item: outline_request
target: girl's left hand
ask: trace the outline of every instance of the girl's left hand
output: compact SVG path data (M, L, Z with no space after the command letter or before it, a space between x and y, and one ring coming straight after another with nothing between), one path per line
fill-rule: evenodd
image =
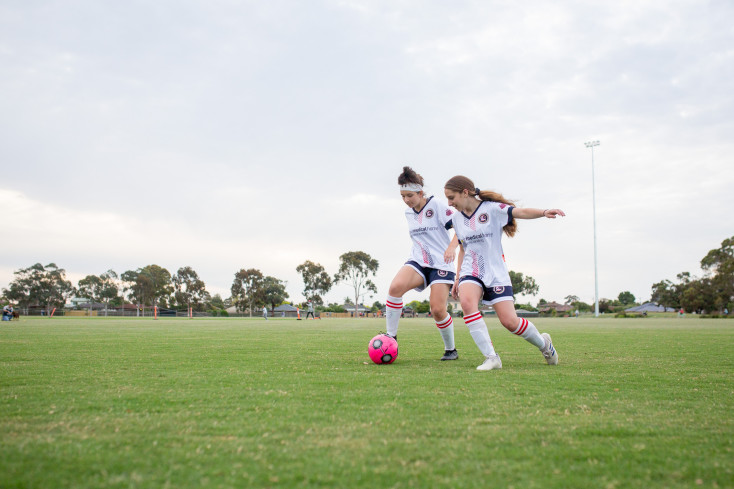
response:
M555 219L558 216L565 216L565 214L562 210L558 209L547 209L543 212L543 216L551 219Z

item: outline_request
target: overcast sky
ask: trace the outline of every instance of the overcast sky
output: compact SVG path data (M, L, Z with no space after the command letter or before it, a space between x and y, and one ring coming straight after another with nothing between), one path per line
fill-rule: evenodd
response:
M228 296L235 271L249 267L287 281L291 300L301 301L303 285L295 268L307 259L321 264L333 275L343 252L361 250L379 260L378 293L364 302L384 301L391 279L409 255L410 243L396 180L404 164L424 175L428 191L443 201L443 184L456 173L471 177L479 188L498 190L521 206L564 209L566 219L521 221L517 236L503 241L509 269L535 277L541 293L518 301L562 300L572 293L588 303L594 301L594 253L591 152L583 142L600 139L595 155L599 296L612 299L629 290L640 300L649 298L652 284L686 270L700 276L699 261L734 232L734 8L732 1L476 1L326 0L99 2L101 1L0 1L0 164L2 168L0 287L7 287L17 270L39 262L63 267L74 284L83 276L159 264L173 273L180 267L193 266L212 293ZM341 302L352 290L341 285L325 296L328 302ZM428 298L411 291L405 300Z

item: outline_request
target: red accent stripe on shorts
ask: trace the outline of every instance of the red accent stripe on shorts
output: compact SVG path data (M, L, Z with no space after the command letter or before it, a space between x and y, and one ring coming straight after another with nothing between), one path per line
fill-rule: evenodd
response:
M528 321L526 319L522 318L521 317L521 321L520 325L514 334L521 336L526 330L528 325Z
M476 313L468 316L464 316L464 321L467 325L481 319L482 315L481 311Z
M452 319L450 315L445 321L438 323L440 322L436 322L436 326L440 329L443 329L451 325L452 323Z
M388 301L386 301L387 308L388 307L395 309L402 309L403 305L403 303L395 303Z

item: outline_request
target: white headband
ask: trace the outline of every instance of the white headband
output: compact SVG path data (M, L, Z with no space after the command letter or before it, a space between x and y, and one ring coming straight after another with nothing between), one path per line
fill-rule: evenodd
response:
M418 184L410 183L406 184L400 185L400 190L403 191L410 191L419 192L423 190L422 186Z

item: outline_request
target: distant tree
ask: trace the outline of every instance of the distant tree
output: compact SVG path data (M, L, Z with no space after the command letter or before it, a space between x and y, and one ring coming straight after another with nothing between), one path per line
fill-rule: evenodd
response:
M354 290L354 304L358 305L363 288L377 294L377 288L370 277L375 277L377 271L379 267L379 262L368 254L362 251L346 252L340 256L340 267L334 278L335 283L345 282L350 283ZM358 316L355 309L355 317L359 317Z
M580 300L578 296L573 295L569 295L565 297L565 303L566 305L570 305L574 303L574 302L578 302Z
M661 306L679 309L682 305L684 291L693 280L689 272L682 272L677 275L678 283L674 283L667 279L652 285L651 302Z
M121 273L120 276L120 290L123 304L127 303L136 304L136 306L140 306L140 304L136 302L135 298L133 296L133 290L138 273L136 270L128 270Z
M666 279L652 285L651 301L657 304L677 309L682 308L689 312L698 311L706 312L721 311L725 308L731 310L734 305L734 237L724 239L719 248L710 250L700 263L705 275L701 278L693 277L690 273L684 272L677 275L678 283Z
M628 291L623 291L625 292L621 292L618 296L618 301L623 305L630 305L635 303L635 297L632 293Z
M701 267L704 271L708 280L707 284L711 289L710 294L713 299L713 309L721 311L725 308L731 310L734 297L734 236L723 241L720 248L711 250L707 254L701 261Z
M198 274L189 266L179 268L177 272L172 277L172 281L174 289L174 296L176 303L180 306L185 306L197 310L202 310L204 304L210 300L210 295L206 290L205 283L200 279Z
M91 312L93 307L94 302L96 302L97 291L101 288L101 278L95 275L88 275L78 281L77 294L88 300L89 315L91 316Z
M375 312L380 311L386 305L378 301L375 301L372 306L372 311Z
M707 254L701 261L701 266L704 270L715 273L734 273L734 235L733 237L725 239L722 243L720 248L711 250Z
M301 274L304 285L303 295L314 303L319 305L323 304L322 294L328 293L332 286L332 279L325 270L323 266L317 263L307 260L296 268L296 271Z
M539 291L539 287L534 279L529 276L525 276L521 273L512 271L510 269L509 273L514 295L536 295Z
M255 306L264 303L264 276L258 269L241 269L235 273L235 278L231 287L232 301L237 308L242 311L249 309L251 318Z
M589 304L585 303L581 301L576 301L571 304L573 308L579 311L580 312L588 312L593 310L593 306Z
M430 312L430 304L428 300L418 301L419 300L414 300L405 305L410 308L418 314L422 314Z
M602 313L608 313L613 312L613 308L612 303L613 302L608 299L600 299L599 302L599 312Z
M142 306L167 306L169 297L173 291L170 272L166 269L154 264L133 271L131 270L124 272L121 276L122 280L129 284L130 295L135 302Z
M664 307L669 307L677 309L680 307L680 294L675 292L675 285L669 280L666 279L652 285L651 302Z
M143 267L140 274L147 277L151 287L150 293L152 304L150 305L156 306L160 305L164 307L168 305L170 297L173 291L170 272L166 269L154 264Z
M714 287L712 286L710 278L692 279L687 285L683 291L681 299L681 307L688 312L700 311L705 312L716 310L716 292Z
M220 309L224 309L226 308L225 303L220 294L215 294L211 299L209 303L213 308Z
M3 292L6 298L16 303L27 312L28 307L37 305L45 308L47 315L54 308L63 307L67 299L75 292L71 282L66 280L66 273L64 269L58 268L54 262L44 266L39 262L27 268L14 271L15 278L10 282L8 290L4 288Z
M123 307L126 302L136 303L135 299L133 296L132 291L136 281L138 273L137 271L129 270L120 274L119 285L121 300ZM137 303L138 307L141 304Z
M119 275L113 270L110 269L100 275L100 278L102 282L102 288L98 297L101 301L105 303L105 315L106 317L110 303L117 299L119 291Z
M286 290L287 282L278 279L270 276L266 276L263 281L263 299L265 303L270 305L271 311L277 306L283 303L289 296Z
M329 303L323 310L327 312L333 312L342 313L346 312L345 308L341 304L333 303Z
M109 270L99 276L93 275L88 275L78 281L78 294L90 300L89 308L91 312L93 302L100 302L105 304L105 315L106 317L110 301L116 299L119 291L117 283L118 275L113 270Z

